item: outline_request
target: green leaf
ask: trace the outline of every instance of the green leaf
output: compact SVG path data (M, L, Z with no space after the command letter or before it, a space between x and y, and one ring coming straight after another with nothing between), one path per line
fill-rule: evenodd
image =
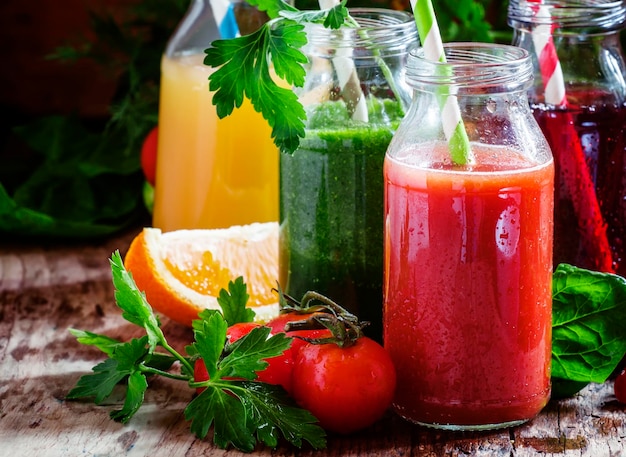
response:
M175 357L165 354L157 353L153 353L146 357L144 364L147 367L156 369L161 371L165 371L169 370L172 366L178 359ZM186 368L184 364L181 368L183 372L185 372ZM191 376L193 376L193 372L188 373L184 373Z
M569 265L560 264L553 275L553 305L552 376L563 380L601 383L605 382L626 353L626 335L624 324L626 320L626 279L616 275L586 270Z
M148 386L146 376L139 371L133 371L130 375L128 379L127 391L125 400L122 410L111 411L110 416L113 420L124 423L127 423L137 411L143 403L145 391L146 391Z
M307 58L300 50L307 42L303 26L292 21L284 20L278 20L265 36L265 43L274 71L279 78L290 85L301 87L304 83L306 73L302 65L308 62ZM274 83L266 88L270 94L275 93L282 95L293 94L290 88L280 87ZM267 95L260 84L252 84L246 91L247 96L258 94L259 97ZM260 76L265 76L263 66L258 65L253 74ZM303 109L296 98L296 103ZM264 66L269 63L261 61Z
M280 11L280 17L294 21L300 24L323 24L325 28L338 29L350 18L348 10L346 7L346 0L344 0L333 7L325 10L321 10L315 9L302 11L297 9Z
M123 344L119 345L115 348L111 357L119 362L118 369L129 374L133 372L139 364L141 364L150 353L150 349L148 346L149 339L146 335L140 338L135 338Z
M165 338L160 328L160 323L158 318L147 301L144 294L139 291L132 277L125 267L121 258L119 251L115 251L112 256L110 261L115 289L115 296L118 307L123 310L122 317L128 321L145 329L147 334L151 351L152 352L157 345L165 340Z
M468 41L491 42L492 38L490 32L492 27L485 15L485 8L481 2L476 0L459 1L457 0L443 0L435 4L435 10L440 28L442 38L444 42L457 41Z
M226 342L226 337L227 323L219 312L214 312L205 319L194 321L194 330L195 342L191 345L194 350L203 360L206 366L210 379L215 380L218 376L218 370L217 365L220 358Z
M210 320L214 314L221 314L219 310L213 309L207 309L209 308L201 310L198 315L198 319L192 320L192 328L201 332L204 327L203 321ZM189 351L195 351L192 346L188 346L189 348L188 353L191 354Z
M324 22L324 26L328 28L335 29L339 29L345 22L349 17L348 9L346 7L347 0L342 0L339 4L328 10L328 15Z
M118 345L124 344L119 341L104 335L101 335L90 332L70 328L69 331L72 335L76 337L78 342L82 344L95 346L110 357L115 349Z
M83 375L78 381L75 387L71 389L66 398L70 399L87 398L93 397L96 404L101 404L104 400L110 396L115 386L128 376L127 372L118 369L119 365L119 361L112 359L108 359L92 368L93 374L87 375Z
M248 4L252 6L256 6L259 11L265 11L270 19L276 18L281 11L297 11L297 9L286 2L281 0L246 0Z
M229 326L243 322L253 322L256 313L251 309L246 307L249 297L247 293L247 286L242 277L238 277L234 282L230 281L228 285L228 291L221 289L217 300L221 308L224 318Z
M277 20L265 24L252 34L232 39L214 41L211 48L206 50L205 64L217 68L209 77L209 89L214 92L213 101L220 119L231 114L234 108L240 107L245 96L249 99L256 111L261 113L272 128L272 137L276 145L282 150L294 151L304 134L305 111L292 90L278 85L274 80L270 72L270 58L273 64L274 71L284 84L302 86L304 79L304 70L301 64L308 61L299 49L306 41L303 26L287 20Z
M201 438L206 436L210 427L214 424L214 443L221 448L227 448L230 444L245 452L251 452L254 448L256 441L246 420L246 412L240 400L218 385L211 385L190 402L185 411L185 418L191 421L191 431ZM237 385L236 381L231 381L232 385Z
M321 449L326 446L325 431L317 425L317 419L308 411L297 407L282 389L267 384L255 382L244 382L245 393L240 395L250 421L256 428L258 440L271 447L275 447L278 441L278 431L280 431L285 439L297 447L301 447L303 439L310 443L315 449Z
M139 169L139 154L123 156L112 154L110 150L103 150L101 145L104 141L102 135L87 130L76 118L53 116L39 119L27 125L15 128L14 132L31 148L34 159L30 161L28 170L9 170L17 179L0 169L0 232L22 237L36 236L86 238L109 234L139 220L141 200L140 194L143 177ZM111 149L119 150L121 146L117 145Z
M269 337L271 329L268 327L260 326L253 329L243 337L227 347L227 355L218 363L219 375L221 378L228 377L233 377L251 380L256 378L256 372L260 371L266 368L268 364L265 359L280 355L290 347L292 339L282 332Z
M116 346L109 359L95 366L92 370L94 374L81 376L75 387L69 392L67 398L72 399L86 397L94 397L95 404L99 404L110 396L115 386L129 376L143 360L148 353L146 348L147 340L145 336L140 339L134 339L127 343L123 343Z

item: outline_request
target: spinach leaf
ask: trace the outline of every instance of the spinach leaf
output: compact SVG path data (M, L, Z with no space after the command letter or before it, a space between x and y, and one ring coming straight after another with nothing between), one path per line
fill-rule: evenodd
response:
M617 275L586 270L565 264L560 264L553 275L552 377L560 391L566 392L584 387L585 383L604 383L615 369L626 353L626 279Z

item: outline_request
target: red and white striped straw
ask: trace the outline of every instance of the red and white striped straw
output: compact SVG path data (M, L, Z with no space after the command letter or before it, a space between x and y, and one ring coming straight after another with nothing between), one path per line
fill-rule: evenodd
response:
M539 67L544 85L544 97L546 103L559 106L567 104L564 79L562 70L553 39L553 24L549 23L545 24L541 24L534 28L532 34L533 45L539 62ZM542 4L541 0L529 0L530 3L537 3L533 9L537 18L550 18L551 16L549 8Z

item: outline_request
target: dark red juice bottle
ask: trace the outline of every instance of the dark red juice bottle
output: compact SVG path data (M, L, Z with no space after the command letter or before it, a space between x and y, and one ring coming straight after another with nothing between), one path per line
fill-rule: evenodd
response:
M588 105L574 106L570 104L565 110L550 109L544 105L533 105L533 112L547 138L555 159L555 223L554 265L568 263L592 270L615 272L623 276L626 272L624 245L626 234L626 120L626 106L598 105L593 92L589 91L585 95L592 103ZM580 146L582 157L571 153L577 142ZM592 213L596 201L600 214Z
M513 43L528 50L532 54L535 71L535 82L529 93L529 100L535 116L550 145L555 161L554 267L566 263L593 270L626 275L625 243L626 231L626 69L619 36L626 19L626 2L608 0L510 0L507 20L514 29Z

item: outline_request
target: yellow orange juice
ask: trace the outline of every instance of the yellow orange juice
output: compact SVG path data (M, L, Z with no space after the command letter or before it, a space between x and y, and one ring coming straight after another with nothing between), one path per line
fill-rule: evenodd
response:
M198 54L174 58L163 57L161 67L158 152L153 217L153 225L165 231L189 228L217 228L252 223L278 220L278 150L271 138L271 129L261 115L255 111L248 99L228 117L219 120L208 87L208 78L213 69L203 64L203 56Z

